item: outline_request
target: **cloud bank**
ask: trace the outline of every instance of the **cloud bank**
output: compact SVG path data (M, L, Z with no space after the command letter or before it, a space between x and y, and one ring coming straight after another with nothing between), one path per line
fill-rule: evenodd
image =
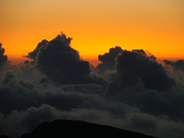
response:
M71 38L68 38L63 34L50 41L38 44L34 53L27 55L35 61L34 66L27 62L14 66L6 64L0 69L0 135L4 134L16 138L20 137L22 134L31 132L38 124L46 121L50 122L56 119L64 119L81 120L100 124L107 125L138 132L157 137L170 138L184 138L184 112L183 108L184 104L184 82L177 78L177 74L173 79L168 73L162 65L156 62L156 58L152 55L147 53L143 50L133 50L131 51L123 50L119 53L120 48L113 48L106 55L112 54L114 49L116 57L110 57L113 68L113 70L102 74L91 74L89 68L89 63L80 59L78 52L69 46ZM102 56L104 59L102 64L106 63L109 56ZM95 83L100 80L104 83ZM174 75L176 72L172 72ZM86 80L84 84L83 80Z

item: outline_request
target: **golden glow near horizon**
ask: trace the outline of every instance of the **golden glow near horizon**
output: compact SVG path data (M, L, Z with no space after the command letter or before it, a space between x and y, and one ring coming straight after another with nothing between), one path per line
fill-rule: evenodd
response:
M130 50L133 49L142 49L147 50L158 58L184 58L184 7L183 9L184 1L182 0L106 0L70 0L66 1L60 0L33 0L29 1L21 0L0 0L0 15L1 19L0 24L0 41L9 59L13 61L13 57L21 57L22 55L26 55L34 49L41 40L45 39L50 40L56 37L61 31L69 37L73 38L71 45L73 48L79 51L81 58L88 59L97 58L99 54L103 54L108 51L110 47L120 46L124 49Z

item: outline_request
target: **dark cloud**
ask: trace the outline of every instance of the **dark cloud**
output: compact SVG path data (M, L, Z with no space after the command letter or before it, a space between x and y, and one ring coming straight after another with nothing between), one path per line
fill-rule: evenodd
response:
M28 108L26 111L22 111L20 112L16 110L13 110L9 116L5 117L4 116L4 115L0 113L0 122L1 120L0 129L0 135L5 134L12 137L13 138L20 138L25 132L29 132L39 124L44 122L42 121L50 121L55 118L58 118L60 114L60 111L58 110L57 109L45 104L44 104L38 108L32 107Z
M119 54L123 51L125 50L121 49L121 47L117 46L115 48L111 48L109 49L109 53L105 53L104 55L99 55L98 58L102 63L97 66L96 69L100 70L99 71L98 73L103 74L105 71L110 70L114 70L115 68L115 59L118 55ZM134 49L131 51L137 52L150 58L150 60L155 61L156 61L156 57L150 53L148 52L146 52L142 49Z
M131 51L136 52L137 52L150 58L150 60L157 62L156 61L156 57L147 51L146 53L143 49L134 49Z
M175 62L168 60L162 60L164 61L166 65L171 65L173 67L174 71L180 70L184 71L184 60L178 60Z
M169 77L168 77L167 73L164 69L161 64L159 64L146 55L142 52L133 50L134 51L128 51L124 50L116 59L116 66L118 74L121 76L121 80L123 80L123 83L126 85L130 84L133 81L135 81L135 79L139 79L139 78L143 81L145 88L149 89L164 90L168 89L175 85L175 84L174 80Z
M2 84L8 84L6 83L10 82L11 79L15 78L15 76L14 72L11 71L6 73L3 81Z
M109 49L109 53L105 53L104 55L99 55L98 58L102 63L97 66L96 69L100 70L99 71L98 73L102 74L106 71L108 70L112 70L115 69L115 59L119 53L121 53L122 50L121 47L117 46L115 48L111 48Z
M182 110L181 109L184 104L184 101L182 100L184 97L183 88L176 87L164 92L160 92L155 90L147 90L144 88L139 86L133 85L129 88L124 89L124 90L116 88L118 87L116 84L116 87L110 86L108 86L112 89L108 89L108 91L111 95L107 97L110 99L116 100L120 102L126 103L128 105L135 106L139 108L142 112L148 113L153 115L164 116L168 116L166 117L173 119L171 120L179 121L184 120L183 113L184 115L184 111Z
M90 69L91 73L98 73L98 71L94 65L92 64L90 64Z
M183 128L182 123L170 121L166 119L162 119L158 117L158 118L154 116L148 114L142 113L128 113L125 118L126 119L127 127L133 128L135 127L138 132L140 132L152 135L154 134L155 137L166 138L173 138L171 137L182 138L184 135L184 133L182 131Z
M69 112L73 109L90 109L107 110L110 112L121 115L129 111L137 111L134 109L121 103L114 104L107 101L99 95L103 95L104 88L100 85L94 84L72 85L56 85L49 82L43 82L40 86L39 82L31 82L23 80L17 77L16 73L8 73L5 75L5 79L10 78L4 84L0 86L0 128L1 130L0 135L4 133L13 136L19 136L25 132L29 131L35 127L35 126L44 121L50 121L59 117L61 111ZM16 118L17 121L12 121ZM46 103L48 106L44 107ZM65 115L63 112L63 118ZM7 127L2 127L5 125ZM11 126L8 125L11 124Z
M124 50L116 59L117 72L111 72L109 83L105 92L105 94L108 99L115 100L125 103L129 105L138 107L142 111L153 115L164 116L171 118L176 121L184 120L183 116L184 112L181 109L184 104L182 100L184 98L184 94L183 92L184 88L182 83L176 83L174 79L169 77L163 67L148 56L142 51L132 50L134 51L128 51Z
M68 37L67 38L65 34L60 34L62 35L59 35L54 39L48 42L49 41L44 40L40 43L38 45L34 51L29 53L28 57L34 59L36 67L43 73L47 75L48 79L52 81L58 82L62 84L66 84L71 83L75 84L86 83L98 83L103 84L104 82L100 79L95 79L95 81L93 77L90 77L90 67L89 62L81 60L78 51L70 47L70 43L72 39L72 38Z
M31 59L36 60L37 54L39 51L39 49L43 46L47 46L45 45L49 42L48 41L44 39L44 40L41 41L43 42L38 43L37 47L31 52L28 53L28 56L25 56Z
M166 93L161 93L155 90L147 90L143 88L137 88L132 86L128 89L117 91L117 88L113 89L117 94L108 98L104 97L105 86L95 84L71 84L63 85L46 79L40 80L35 72L30 75L22 75L26 69L26 65L20 72L10 71L5 74L3 80L9 80L5 83L1 83L0 88L0 135L4 134L15 137L19 137L24 133L29 132L39 124L46 121L51 121L55 119L63 119L82 120L107 125L139 132L153 136L164 137L169 133L172 137L177 131L177 135L182 135L183 123L182 124L184 114L182 109L184 104L183 101L184 96L182 91L174 89ZM36 80L29 78L35 76ZM172 131L167 131L171 129L175 129ZM180 124L176 122L180 120Z
M23 64L28 64L29 62L29 60L27 60L23 62L25 63Z
M14 75L13 79L12 77L7 77L8 75L7 74L5 78L11 78L7 83L0 87L0 96L1 94L0 101L0 110L2 114L8 115L13 110L25 110L28 108L33 106L36 107L40 106L45 103L62 110L66 110L67 111L72 109L73 108L90 108L109 109L109 107L112 112L116 112L123 113L124 111L123 107L126 107L122 104L119 104L119 106L115 107L109 103L104 100L100 95L102 95L104 90L104 87L100 85L96 84L92 84L70 85L65 85L63 86L55 83L47 82L42 82L42 85L37 86L37 85L32 82L21 80L23 79L17 79ZM119 111L118 110L122 105L122 109L123 110ZM105 105L107 104L108 106ZM6 105L8 106L3 106Z
M7 61L7 57L8 56L4 55L5 50L6 49L2 48L2 44L0 42L0 65L2 65Z

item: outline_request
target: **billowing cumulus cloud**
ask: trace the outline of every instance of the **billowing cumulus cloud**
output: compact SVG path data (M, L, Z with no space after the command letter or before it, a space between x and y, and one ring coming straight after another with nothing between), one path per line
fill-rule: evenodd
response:
M57 36L57 37L50 41L44 40L38 44L35 50L29 53L28 57L35 60L35 64L38 69L43 73L47 75L48 79L54 81L58 82L62 84L75 83L73 84L88 83L103 83L102 79L98 80L98 79L94 80L93 77L90 77L90 67L89 62L81 60L78 51L70 47L70 43L72 39L72 38L68 37L67 38L65 34L62 34Z
M0 66L4 64L7 60L7 56L5 55L4 54L5 50L6 49L2 48L2 44L0 42Z
M127 85L129 84L136 79L140 79L143 81L145 88L149 89L164 90L168 89L175 85L175 84L174 80L169 77L164 69L161 64L159 64L150 58L150 57L139 51L128 51L124 50L116 59L116 66L118 74L122 77L120 79Z
M100 55L98 57L98 61L99 59L102 63L97 66L96 69L97 69L99 74L102 74L106 72L104 71L110 70L114 70L115 68L115 60L118 55L119 54L123 51L124 51L121 47L117 46L115 48L111 48L109 49L109 53L104 53L106 54ZM150 58L150 60L155 61L156 61L156 57L150 53L148 52L146 52L142 49L134 49L131 51L137 52Z
M165 64L167 65L171 65L173 67L174 71L180 70L184 71L184 60L178 60L175 62L167 60L164 60Z

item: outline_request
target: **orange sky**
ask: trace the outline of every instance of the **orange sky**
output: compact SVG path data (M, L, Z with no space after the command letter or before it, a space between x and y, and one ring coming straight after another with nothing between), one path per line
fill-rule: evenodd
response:
M81 58L88 59L92 62L97 59L98 55L107 52L111 47L120 46L124 49L142 49L147 50L158 58L167 58L184 59L184 7L183 9L184 1L182 0L65 0L67 1L59 0L0 0L0 42L2 43L9 60L15 64L26 59L20 57L23 55L27 55L27 53L32 51L42 39L50 40L56 37L61 31L69 37L73 37L71 47L79 51Z

